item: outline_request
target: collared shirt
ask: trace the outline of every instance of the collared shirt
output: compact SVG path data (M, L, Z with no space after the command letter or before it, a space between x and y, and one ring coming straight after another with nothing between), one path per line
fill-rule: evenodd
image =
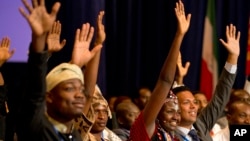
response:
M61 133L67 133L69 131L66 125L63 124L57 121L51 117L46 113L46 115L48 118L48 119L53 125L56 130Z
M106 141L122 141L115 133L106 127L103 131L102 134L102 138Z
M224 127L226 128L221 129L220 125L216 123L213 128L212 130L214 133L212 137L213 141L229 141L230 139L230 135L229 126Z
M122 141L116 134L106 127L102 132L101 135L101 140L104 141ZM86 141L97 141L97 140L93 134L89 133L88 134L88 140Z
M235 74L237 69L237 65L229 64L231 63L226 62L224 67L229 73L234 74Z
M181 139L181 140L186 141L192 141L192 140L191 136L188 135L189 131L193 129L195 129L192 125L191 129L188 129L183 127L177 126L176 132L180 135Z

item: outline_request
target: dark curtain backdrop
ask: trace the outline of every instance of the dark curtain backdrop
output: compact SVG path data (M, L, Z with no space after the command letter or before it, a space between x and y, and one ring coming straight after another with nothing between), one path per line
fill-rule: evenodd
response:
M50 68L61 62L70 60L75 30L80 27L82 23L89 22L94 26L97 15L100 10L105 10L105 23L107 38L103 49L99 73L98 82L104 94L109 96L118 95L125 95L134 96L140 86L146 86L153 89L159 74L161 68L170 47L175 34L177 24L174 9L176 0L160 0L156 1L134 0L128 0L124 1L120 0L75 0L71 1L63 0L59 0L62 4L58 17L62 24L62 38L67 39L67 44L62 51L53 55L49 62ZM203 35L204 19L206 13L207 0L184 0L186 13L192 13L191 25L186 35L181 48L183 63L190 60L191 64L188 74L184 79L184 83L192 89L197 91L199 88L201 55ZM240 42L241 48L241 54L239 60L239 64L238 75L235 83L234 88L243 88L245 80L245 67L247 40L247 35L249 14L250 4L249 0L220 0L216 2L217 34L219 38L225 39L225 26L231 23L235 24L241 32L241 38ZM220 43L219 48L220 59L219 57L219 70L221 71L224 65L228 53ZM48 10L56 0L47 0Z

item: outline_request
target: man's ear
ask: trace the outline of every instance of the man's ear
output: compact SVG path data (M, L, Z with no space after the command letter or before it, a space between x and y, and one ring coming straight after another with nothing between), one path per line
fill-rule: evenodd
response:
M53 99L52 101L52 93L50 92L46 92L46 102L51 103L52 103Z

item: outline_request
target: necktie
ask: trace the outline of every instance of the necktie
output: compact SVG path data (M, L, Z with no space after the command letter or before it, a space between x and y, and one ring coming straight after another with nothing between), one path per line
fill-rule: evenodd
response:
M188 135L191 136L192 140L195 141L200 141L198 136L195 130L193 129L189 131Z

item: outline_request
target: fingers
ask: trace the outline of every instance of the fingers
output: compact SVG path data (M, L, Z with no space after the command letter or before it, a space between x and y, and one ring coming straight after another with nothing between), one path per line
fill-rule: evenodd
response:
M81 30L80 35L80 39L78 40L82 41L85 41L87 38L87 33L90 25L88 24L90 23L85 23L87 24L83 24Z
M102 11L100 13L99 20L101 24L103 20L103 17L105 13L106 12Z
M91 50L91 54L94 56L97 52L101 50L102 46L101 44L100 44L96 46Z
M15 49L9 51L11 41L10 40L8 37L4 37L0 42L0 48L4 49L4 52L6 52L1 55L3 55L1 59L4 59L6 61L7 60L14 54L15 50Z
M90 35L95 33L91 33L91 30L89 31L90 26L89 23L84 24L82 25L82 29L81 30L79 29L76 30L75 38L75 42L79 42L80 40L80 42L87 41L88 37L86 36L92 36L91 39L92 39L93 35ZM91 28L93 28L92 26Z
M45 1L44 0L40 0L39 4L40 2L40 5L44 6L45 5Z
M61 34L61 25L60 21L57 21L56 24L56 31L54 31L58 34Z
M82 27L80 34L79 40L82 41L92 42L90 41L92 40L94 33L94 28L89 26L91 25L88 23L85 24L83 24Z
M226 35L227 39L232 38L237 40L238 42L240 38L240 31L238 31L238 32L236 30L236 26L235 26L232 24L228 25L230 26L226 26ZM236 31L237 33L237 34L236 35Z
M55 33L56 22L54 22L51 29L50 29L49 33L51 34Z
M230 37L229 26L226 26L226 35L227 39Z
M180 2L176 2L176 8L175 9L176 15L185 15L185 12L184 5L181 0L178 1Z
M15 52L15 49L11 49L13 50L9 51L9 58L11 58Z
M50 31L48 32L51 34L59 34L60 36L61 32L61 25L60 21L55 21L57 22L54 22L52 27Z
M26 8L29 12L30 14L33 10L33 7L26 1L28 0L22 0L23 3ZM33 0L33 1L34 1L35 0Z
M23 8L19 8L19 11L24 18L27 19L28 19L28 15L24 10Z
M190 23L191 18L191 14L188 14L187 17L187 22Z
M98 27L97 25L98 29L104 28L101 26L104 24L102 24L104 13L104 11L100 11L100 12L97 19L97 23Z
M77 29L75 35L75 42L78 42L79 40L80 33L80 29Z
M90 27L90 29L87 39L88 42L91 42L92 39L94 34L94 28L92 27Z
M235 30L236 32L235 25L234 27L231 23L229 27L229 32L228 32L230 37L233 37L231 38L235 37Z
M36 0L32 0L32 3L33 7L37 7L38 5L38 1Z
M242 32L238 31L237 36L237 41L241 40L240 39L241 33Z
M185 67L186 70L188 70L190 66L190 62L186 62Z
M64 47L66 43L66 39L62 40L62 42L60 43L60 47L62 48L59 49L63 48Z
M56 17L61 5L60 2L57 2L53 5L52 10L50 15L55 18ZM44 0L40 0L43 1L43 5L44 4Z
M221 43L225 46L226 46L226 42L222 39L219 39Z
M10 39L8 37L4 37L1 41L1 45L0 43L1 47L4 47L9 48L10 46Z
M179 0L180 10L181 14L185 14L184 4L183 4L181 0Z

